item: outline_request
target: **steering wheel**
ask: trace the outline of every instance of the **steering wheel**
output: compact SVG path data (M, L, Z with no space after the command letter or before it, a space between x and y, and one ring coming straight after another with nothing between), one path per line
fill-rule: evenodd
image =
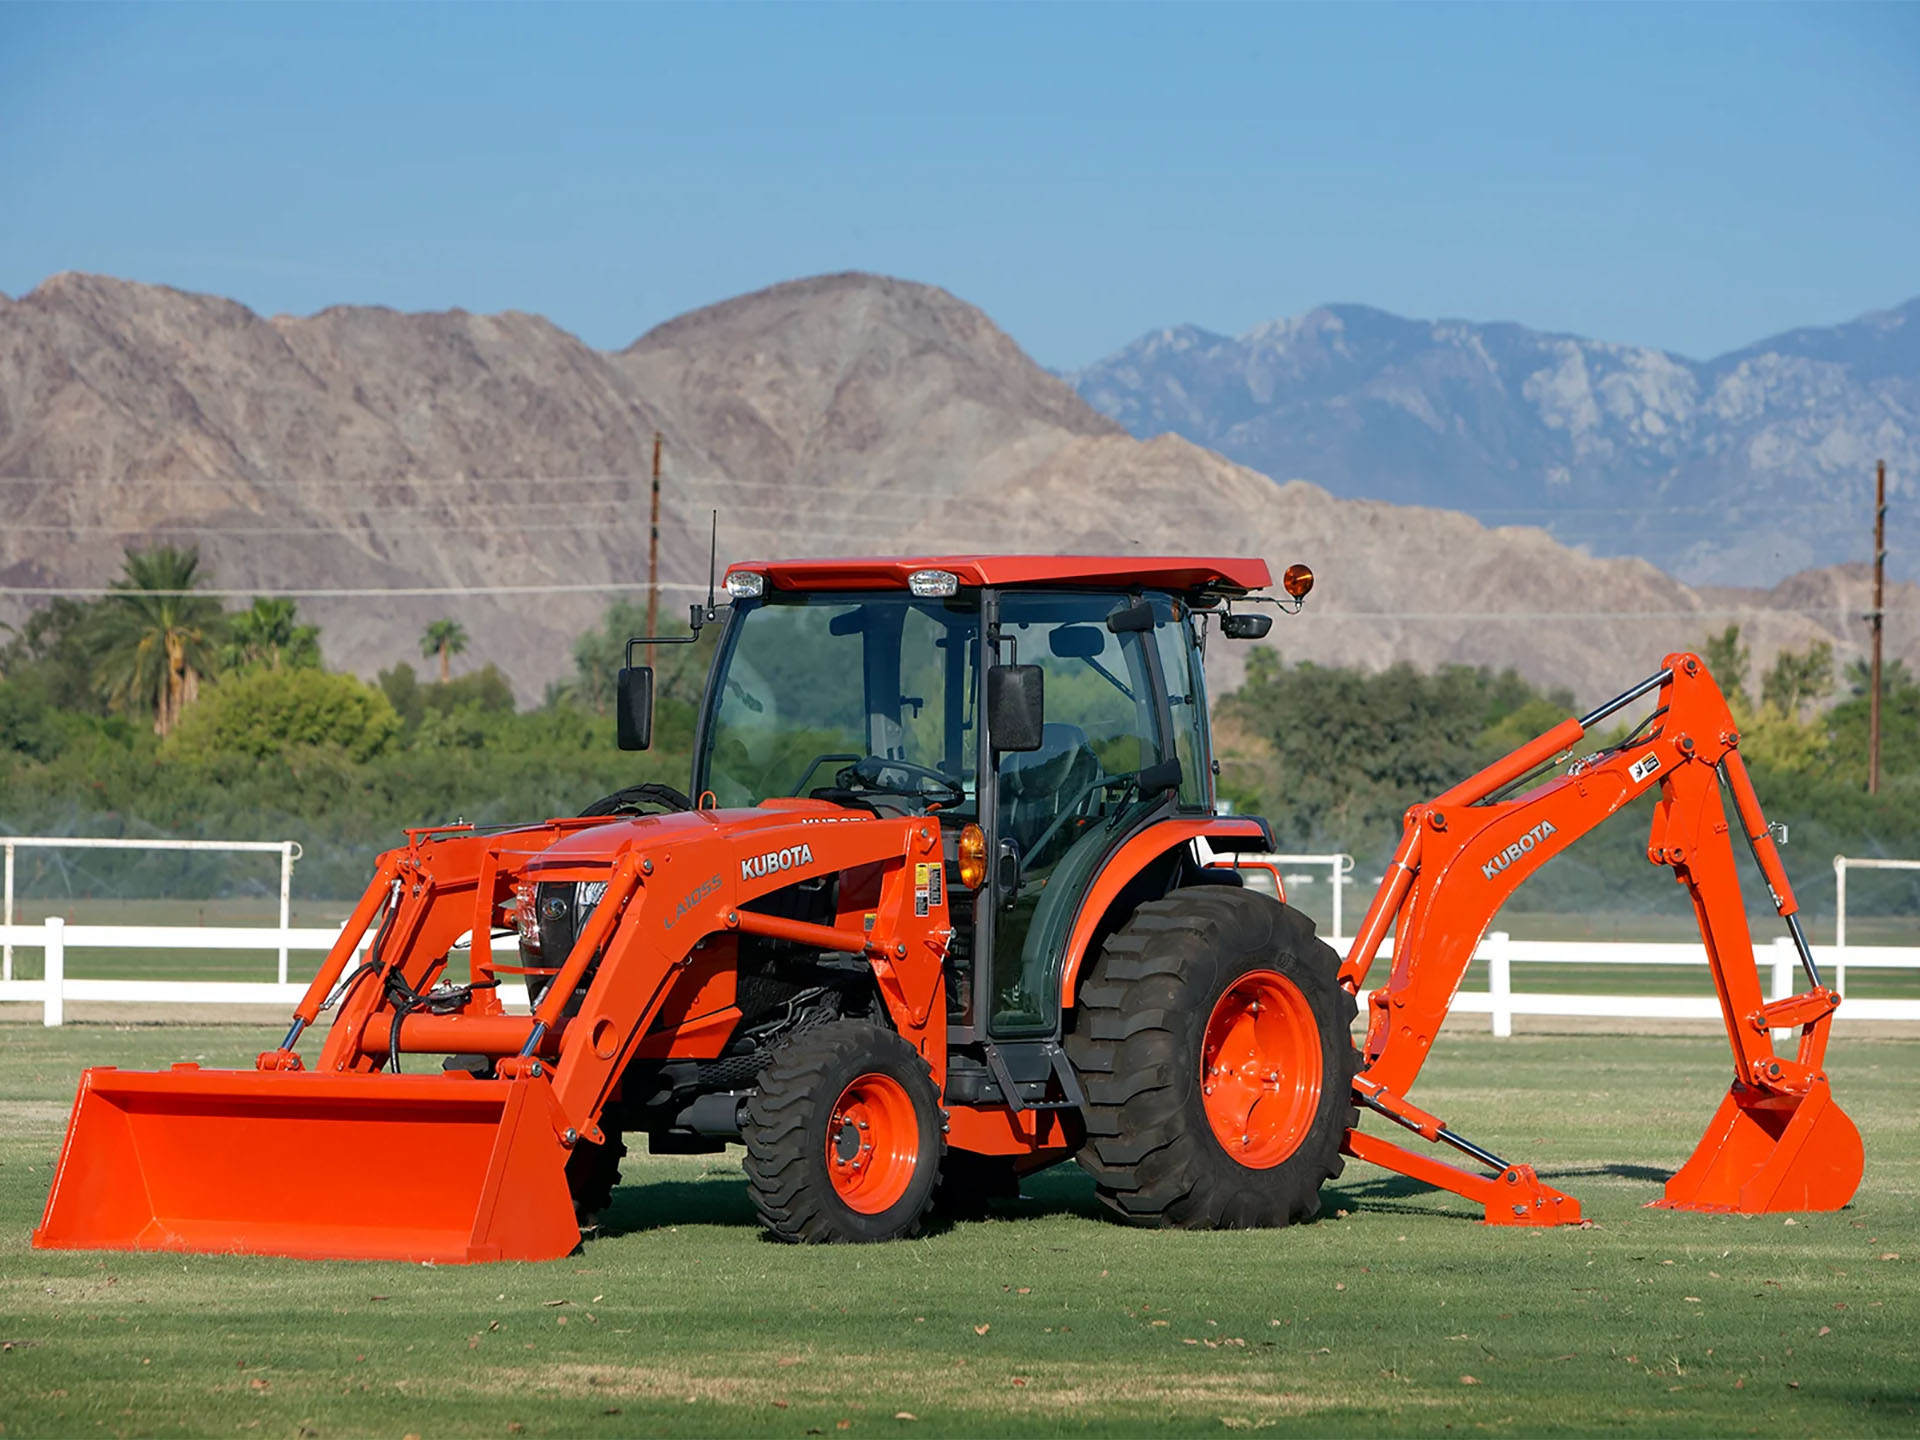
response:
M831 762L851 762L859 760L860 756L850 753L824 752L813 758L790 794L796 797L806 793L808 785L817 769L823 764Z
M929 798L951 797L955 804L965 800L965 789L960 783L936 769L906 761L869 755L840 770L835 776L838 786L851 791L869 791ZM890 777L896 774L917 784L909 788L891 782Z

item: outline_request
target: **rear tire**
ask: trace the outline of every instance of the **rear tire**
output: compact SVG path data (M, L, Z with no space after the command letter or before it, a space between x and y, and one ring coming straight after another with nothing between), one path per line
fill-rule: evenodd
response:
M940 1103L927 1062L895 1032L864 1021L839 1020L810 1029L781 1044L762 1071L743 1123L748 1184L762 1223L775 1238L793 1243L864 1243L902 1238L919 1232L933 1194L943 1151Z
M1065 1044L1086 1095L1086 1141L1076 1158L1093 1176L1101 1202L1129 1224L1197 1229L1275 1227L1315 1216L1322 1184L1343 1172L1343 1135L1358 1119L1350 1088L1360 1060L1349 1033L1356 1002L1336 982L1339 960L1301 913L1252 891L1212 886L1187 889L1143 906L1107 942L1079 992L1075 1029Z

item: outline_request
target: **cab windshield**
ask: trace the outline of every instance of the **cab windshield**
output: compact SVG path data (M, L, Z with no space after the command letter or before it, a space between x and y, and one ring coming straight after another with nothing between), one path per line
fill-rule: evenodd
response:
M897 593L826 594L800 593L738 603L720 656L711 719L696 769L696 784L722 807L751 806L777 796L887 795L940 804L948 812L972 807L976 782L978 602L975 593L928 600Z

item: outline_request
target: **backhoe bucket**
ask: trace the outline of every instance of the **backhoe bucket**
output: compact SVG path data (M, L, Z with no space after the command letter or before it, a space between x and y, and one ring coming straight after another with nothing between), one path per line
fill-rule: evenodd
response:
M297 1071L207 1071L179 1065L169 1072L143 1073L96 1067L84 1073L43 1221L32 1239L42 1248L237 1252L307 1258L374 1259L460 1263L505 1259L548 1260L569 1254L580 1239L564 1175L566 1153L554 1131L552 1094L544 1076L490 1081L471 1076L316 1073Z
M1748 1213L1839 1210L1849 1202L1862 1178L1864 1158L1861 1138L1855 1125L1833 1100L1828 1082L1819 1078L1805 1096L1773 1095L1735 1083L1723 1100L1693 1156L1666 1184L1664 1199L1652 1203L1653 1208Z

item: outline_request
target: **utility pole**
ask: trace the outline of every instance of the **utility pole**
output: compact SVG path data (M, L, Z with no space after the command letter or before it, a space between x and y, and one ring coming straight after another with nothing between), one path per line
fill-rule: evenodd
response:
M1886 472L1885 461L1877 463L1872 610L1868 614L1872 635L1869 726L1868 793L1874 796L1879 790L1881 753L1884 590L1886 496L1885 492Z
M656 633L659 593L657 565L660 522L662 435L657 429L653 436L651 478L651 509L648 565L649 587L646 622L646 633L650 638ZM650 668L655 662L655 646L650 642L646 648L646 663ZM1877 707L1875 712L1877 728Z

